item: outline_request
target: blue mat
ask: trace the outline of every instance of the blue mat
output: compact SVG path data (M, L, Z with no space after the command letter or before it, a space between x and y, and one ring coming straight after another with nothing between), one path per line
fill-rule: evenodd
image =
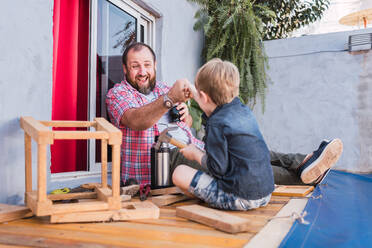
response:
M315 189L304 210L307 214L304 219L310 223L309 225L302 224L298 221L295 221L290 230L280 245L280 247L345 247L349 248L362 247L372 247L372 174L354 174L335 170L331 170L321 183Z

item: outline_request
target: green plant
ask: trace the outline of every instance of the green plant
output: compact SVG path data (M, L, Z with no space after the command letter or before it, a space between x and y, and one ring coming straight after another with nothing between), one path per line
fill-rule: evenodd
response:
M330 2L329 0L314 0L310 1L296 0L283 0L279 1L267 0L256 0L255 3L261 6L264 6L274 12L274 16L261 15L259 11L257 14L261 19L264 24L263 36L264 40L271 39L287 38L293 31L299 28L307 25L316 21L320 19L329 6Z
M248 0L189 0L198 3L201 7L194 17L198 19L194 26L195 30L203 29L205 38L205 44L203 52L203 58L204 62L216 57L230 61L238 67L240 74L240 97L242 101L252 107L256 104L256 96L260 96L263 108L264 108L264 103L266 83L267 76L265 70L267 66L267 58L264 52L262 40L262 33L263 27L261 19L257 16L253 10L253 4ZM194 129L199 130L201 121L200 116L201 111L195 102L191 102L191 111L194 121ZM260 8L260 15L270 16L274 16L274 13L263 6L257 7L254 8Z
M236 65L240 72L240 100L253 108L259 95L262 105L263 112L265 105L265 93L267 76L266 69L268 65L262 42L263 39L271 39L287 37L292 31L306 25L319 19L327 8L329 4L329 0L315 0L311 1L295 0L192 0L187 0L196 3L201 7L194 16L197 20L194 26L194 30L203 30L205 39L204 49L202 53L203 63L215 57L230 61ZM193 127L199 131L201 124L201 111L198 105L195 101L191 101L190 106L190 112L193 118Z

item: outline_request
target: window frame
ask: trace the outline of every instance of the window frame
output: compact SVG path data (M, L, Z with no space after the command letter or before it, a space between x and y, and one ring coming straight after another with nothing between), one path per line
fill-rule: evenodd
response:
M97 21L98 8L98 0L90 0L89 41L89 48L88 91L89 96L88 109L88 120L93 121L96 115L96 86L97 74L96 76L97 64L96 58L97 54L97 27L98 19ZM137 41L140 41L141 24L144 28L144 42L154 48L155 46L155 16L152 15L147 11L131 0L106 0L134 17L137 21L137 34L136 32ZM51 173L51 177L52 181L58 181L79 178L84 178L97 177L101 175L101 163L96 163L95 158L95 140L88 140L88 160L87 171L64 172L60 173ZM108 172L111 173L111 161L108 164Z

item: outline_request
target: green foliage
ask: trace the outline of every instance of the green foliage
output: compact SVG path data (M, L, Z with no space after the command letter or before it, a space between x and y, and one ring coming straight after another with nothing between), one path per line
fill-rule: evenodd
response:
M266 82L267 78L266 69L268 65L262 42L263 39L268 39L285 38L294 30L306 25L319 19L322 15L329 5L329 0L314 0L310 1L298 0L187 0L196 3L201 7L194 16L197 20L194 26L194 30L203 30L205 38L205 44L202 55L204 62L216 57L230 61L238 67L240 74L240 98L243 102L251 107L255 106L257 97L259 96L262 104L262 111L264 110ZM190 111L194 120L193 127L198 131L201 125L200 114L202 112L196 102L192 101L190 104Z
M275 17L269 17L266 15L262 15L258 12L255 11L262 20L264 24L263 37L265 39L276 39L288 37L291 32L301 27L305 26L318 20L322 17L323 13L328 9L330 2L329 0L314 0L310 1L296 0L280 0L282 1L274 0L256 0L255 3L261 6L263 6L275 12Z
M189 0L198 3L201 7L195 16L197 20L194 26L195 30L203 29L205 37L205 46L203 52L203 56L204 62L208 61L213 58L219 58L230 61L238 67L240 74L240 97L244 103L252 107L256 104L256 96L260 96L262 102L264 107L264 102L266 83L266 74L265 69L267 65L267 59L263 49L262 36L263 25L261 19L254 14L252 3L248 0L237 0L233 1L227 0ZM201 112L196 103L192 101L191 106L191 110L194 120L194 128L199 129L201 122L197 115ZM274 15L274 14L262 5L260 14Z

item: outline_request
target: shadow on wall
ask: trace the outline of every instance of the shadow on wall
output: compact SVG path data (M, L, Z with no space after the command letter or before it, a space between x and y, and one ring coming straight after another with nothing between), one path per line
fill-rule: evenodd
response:
M6 202L6 204L18 205L23 204L23 197L19 195L14 195L7 197Z

